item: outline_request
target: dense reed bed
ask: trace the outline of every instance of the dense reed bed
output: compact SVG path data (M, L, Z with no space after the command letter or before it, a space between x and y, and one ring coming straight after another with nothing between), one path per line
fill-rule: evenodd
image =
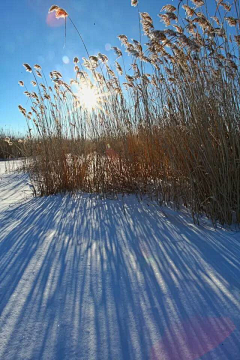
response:
M12 134L10 131L6 133L7 132L2 129L0 129L0 160L14 159L15 158L24 157L29 156L29 148L28 144L27 139L19 134Z
M149 194L160 202L189 207L196 222L201 214L205 214L214 222L229 223L240 222L240 99L239 54L240 36L239 3L235 0L230 4L217 0L214 14L209 14L206 1L192 0L191 7L188 1L180 1L178 8L171 5L164 5L159 15L161 24L155 25L150 15L145 12L139 13L143 33L141 43L135 39L131 41L124 35L119 35L121 47L113 47L117 59L111 67L105 54L89 55L85 44L87 55L82 64L78 58L74 57L74 75L70 83L66 83L58 71L50 72L51 85L39 65L24 64L26 70L33 74L32 85L35 91L25 88L25 95L31 99L31 111L19 106L29 125L29 138L32 143L31 175L37 194L46 195L69 191L80 191L103 193L128 193ZM66 11L55 5L49 10L55 12L57 18L62 17L73 22ZM125 71L123 49L130 56L132 64L130 73ZM132 0L132 4L138 12L138 0ZM20 80L21 87L26 85Z

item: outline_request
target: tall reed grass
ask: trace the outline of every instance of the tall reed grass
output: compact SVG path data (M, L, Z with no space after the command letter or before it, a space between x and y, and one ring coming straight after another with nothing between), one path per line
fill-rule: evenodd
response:
M29 137L32 141L33 160L31 164L31 175L37 191L41 196L69 191L80 191L103 193L130 193L149 194L161 203L171 203L177 206L183 205L190 208L195 222L204 213L214 222L227 223L240 222L240 96L239 57L240 35L239 5L237 0L230 4L217 0L214 14L209 14L206 1L192 0L192 6L186 1L179 2L178 8L168 4L164 6L159 14L161 25L156 28L150 15L145 12L140 13L143 42L128 39L125 35L118 35L122 48L114 47L116 58L113 68L104 54L88 55L80 65L79 58L74 57L74 78L67 84L57 70L50 73L51 82L50 86L40 66L24 64L26 70L32 74L35 91L24 89L31 102L30 112L19 106L29 125ZM132 61L130 74L125 71L123 49L128 53ZM67 22L69 13L55 5L49 11L55 11L57 17L64 17ZM132 0L132 6L138 7L138 1ZM25 86L21 80L20 85Z

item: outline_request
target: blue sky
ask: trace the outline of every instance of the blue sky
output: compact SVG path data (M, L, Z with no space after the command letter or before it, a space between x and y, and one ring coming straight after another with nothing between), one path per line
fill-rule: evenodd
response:
M66 77L73 77L73 69L72 60L74 56L86 56L84 49L77 35L69 21L67 25L67 41L64 49L64 20L55 20L55 25L62 25L55 27L47 23L48 11L51 5L55 4L66 9L82 35L91 55L102 52L110 56L109 45L121 46L116 36L120 34L125 34L133 38L139 38L138 20L137 9L130 6L130 0L103 0L99 1L93 0L60 0L55 2L51 0L9 0L0 2L1 20L0 25L1 41L0 45L1 61L0 74L1 78L0 87L1 100L0 105L0 128L10 129L16 131L21 131L25 126L25 120L18 110L18 103L26 107L27 99L22 93L23 89L18 84L18 80L23 80L31 90L30 82L32 78L31 74L25 72L22 64L26 62L32 65L39 63L47 75L51 70L61 70ZM142 11L147 11L156 16L156 21L159 22L156 15L160 10L159 1L153 0L144 0L141 5ZM66 55L70 60L70 64L64 64L63 59Z
M46 74L53 70L58 70L62 72L66 80L73 76L73 67L72 60L74 56L87 56L75 30L68 21L67 26L67 39L66 44L64 48L64 20L47 21L48 11L51 5L55 4L63 8L67 11L82 35L91 55L101 52L114 57L112 51L108 51L110 46L121 46L116 36L124 34L131 38L139 39L138 14L136 8L130 6L131 0L123 0L119 1L113 0L61 0L54 2L50 0L9 0L0 2L1 19L0 26L1 40L0 45L1 61L0 74L1 78L0 87L1 100L0 105L0 128L10 129L14 131L22 131L25 127L25 120L18 110L18 105L27 106L27 98L22 94L23 90L18 84L18 80L23 80L31 90L30 82L32 78L31 74L25 72L22 63L28 63L32 65L39 63ZM140 11L148 11L153 18L156 28L162 29L162 25L157 16L162 6L168 3L177 5L179 1L139 0ZM68 57L71 63L65 64L63 60ZM215 3L215 0L210 0L209 3Z

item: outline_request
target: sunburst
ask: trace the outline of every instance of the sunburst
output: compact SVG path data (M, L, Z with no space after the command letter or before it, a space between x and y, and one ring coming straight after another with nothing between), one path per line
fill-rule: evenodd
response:
M103 92L95 86L94 85L82 84L81 86L77 85L77 91L75 94L80 104L79 105L83 107L90 112L91 112L96 109L98 109L103 110L103 109L101 105L107 101L107 97L111 94L104 92Z

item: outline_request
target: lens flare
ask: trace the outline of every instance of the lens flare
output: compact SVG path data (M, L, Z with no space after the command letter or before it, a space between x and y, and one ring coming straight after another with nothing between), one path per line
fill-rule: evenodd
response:
M230 318L224 317L204 317L196 316L182 321L170 324L161 338L157 343L155 343L151 351L150 360L176 360L183 359L193 360L198 359L219 346L223 345L224 340L232 334L236 327Z
M64 26L64 22L65 23L63 18L57 19L55 15L56 14L52 12L47 14L46 22L49 27L57 27Z
M68 56L64 56L63 55L62 60L64 64L69 64L70 61Z

